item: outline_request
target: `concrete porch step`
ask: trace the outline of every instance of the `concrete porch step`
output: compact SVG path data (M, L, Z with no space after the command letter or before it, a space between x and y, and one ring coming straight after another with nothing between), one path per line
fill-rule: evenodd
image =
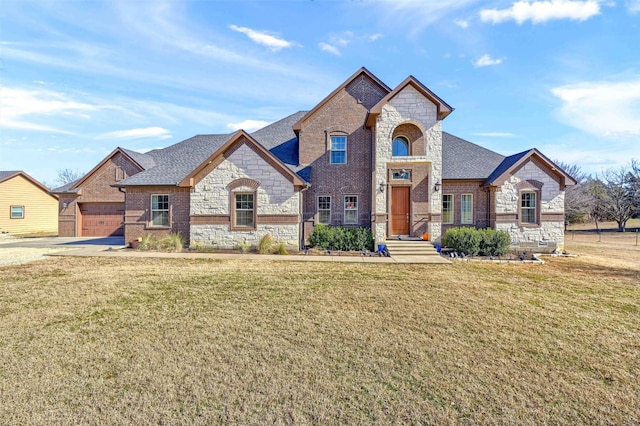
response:
M439 254L436 250L433 244L427 241L419 240L387 240L385 241L391 257L398 256L439 256Z

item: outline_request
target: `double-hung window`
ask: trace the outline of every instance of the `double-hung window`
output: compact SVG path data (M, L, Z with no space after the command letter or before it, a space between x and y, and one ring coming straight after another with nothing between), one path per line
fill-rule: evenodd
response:
M330 164L346 164L347 160L347 136L331 136L330 141L331 146L330 147Z
M24 219L24 206L10 206L10 218L13 219Z
M255 193L235 193L235 226L239 228L255 228L255 202L254 204L255 197Z
M454 222L454 211L453 194L443 194L442 205L442 223L450 224Z
M521 223L526 224L537 224L537 205L536 192L522 192L520 199L520 209Z
M156 226L169 227L169 195L151 195L151 225Z
M344 206L344 224L358 224L358 196L345 196L344 201L345 205Z
M318 196L318 222L321 224L331 224L331 196Z
M461 224L473 224L473 194L461 194Z

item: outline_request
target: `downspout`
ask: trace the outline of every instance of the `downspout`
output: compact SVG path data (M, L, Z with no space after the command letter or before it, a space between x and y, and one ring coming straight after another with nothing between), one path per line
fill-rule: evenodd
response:
M299 207L300 223L299 228L300 226L299 233L300 236L299 241L299 250L304 249L304 216L303 214L304 210L303 195L302 193L308 190L311 186L311 184L305 182L305 186L299 192Z

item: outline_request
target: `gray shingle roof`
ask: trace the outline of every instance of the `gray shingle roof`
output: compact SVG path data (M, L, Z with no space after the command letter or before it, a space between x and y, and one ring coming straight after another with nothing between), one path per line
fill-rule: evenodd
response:
M192 172L205 160L214 153L228 141L232 134L220 134L216 135L198 135L163 149L158 149L147 152L143 161L153 161L154 165L150 168L119 182L118 186L166 185L176 185Z
M10 176L16 174L21 172L19 171L0 171L0 181Z
M302 118L308 111L299 111L252 133L253 138L277 157L285 164L297 166L299 162L298 149L298 139L291 127Z
M152 156L148 155L145 153L141 153L120 147L121 150L130 157L144 169L146 170L151 168L156 165L154 160Z
M69 189L76 184L80 179L77 179L77 180L67 183L59 187L55 188L51 190L51 193L76 193L79 191L78 189L72 190Z
M445 132L442 133L443 142L443 179L487 179L506 158L502 155L465 140Z

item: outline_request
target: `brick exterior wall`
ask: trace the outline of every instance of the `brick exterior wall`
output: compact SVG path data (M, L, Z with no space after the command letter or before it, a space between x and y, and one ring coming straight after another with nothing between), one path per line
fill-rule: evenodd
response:
M443 234L449 228L461 226L479 228L485 228L490 226L488 219L488 208L487 189L481 187L483 181L444 181L441 189L442 195L453 195L454 209L454 224L442 224ZM472 194L473 222L462 224L462 194Z
M59 236L70 237L76 237L81 236L82 218L80 212L80 204L88 202L117 202L124 203L125 197L123 193L111 185L117 182L117 178L123 178L137 173L141 170L120 152L116 152L86 178L80 187L81 195L69 194L59 194Z
M189 224L190 200L190 188L171 186L151 186L149 187L127 187L125 202L125 243L129 243L139 237L146 235L164 235L170 233L180 233L189 244L190 228ZM169 195L170 227L157 227L151 226L151 195Z
M344 195L358 195L358 226L369 227L371 223L372 165L372 132L365 127L368 110L387 94L382 88L363 73L337 93L320 108L304 121L299 136L299 156L301 165L311 165L311 188L304 192L303 211L304 220L313 223L317 220L317 196L331 196L331 224L341 226L344 222ZM330 138L332 134L338 135L347 134L347 164L330 164ZM311 228L305 225L305 230Z

